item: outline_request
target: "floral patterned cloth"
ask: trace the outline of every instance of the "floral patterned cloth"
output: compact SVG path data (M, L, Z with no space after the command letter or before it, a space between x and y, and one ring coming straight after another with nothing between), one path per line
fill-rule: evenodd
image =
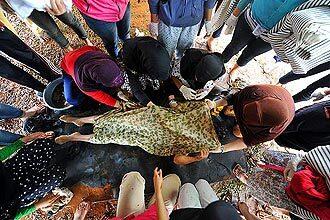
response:
M111 111L101 116L95 121L94 128L94 134L90 140L93 144L104 144L113 143L122 145L137 146L152 154L161 156L182 155L199 152L203 149L214 150L221 146L214 128L209 108L205 102L186 102L180 104L174 109L165 108L158 106L145 107L130 111L125 112Z

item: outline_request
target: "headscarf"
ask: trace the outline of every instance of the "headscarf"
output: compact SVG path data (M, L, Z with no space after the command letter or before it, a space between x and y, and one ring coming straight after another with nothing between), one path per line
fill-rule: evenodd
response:
M182 77L187 80L191 87L195 89L199 89L203 88L206 83L211 80L215 80L225 73L224 62L221 53L210 53L207 51L193 48L185 51L185 53L180 62L180 72Z
M285 89L279 86L271 85L253 85L245 88L233 96L233 104L235 115L243 137L243 139L246 145L251 146L274 139L283 132L293 119L295 112L294 102L289 92Z
M136 72L139 74L144 74L148 75L151 79L165 81L170 77L170 58L168 53L166 49L160 42L149 36L143 37L137 37L129 39L124 42L122 52L123 60L127 68Z
M111 60L110 56L100 51L90 51L80 56L76 61L74 67L75 76L75 80L79 88L85 91L91 91L100 89L100 87L114 88L118 88L124 83L124 79L120 69L116 63L112 60Z

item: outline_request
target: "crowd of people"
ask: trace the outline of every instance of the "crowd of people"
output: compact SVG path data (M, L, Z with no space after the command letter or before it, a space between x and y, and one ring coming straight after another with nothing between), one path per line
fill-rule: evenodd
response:
M36 91L36 95L42 97L47 106L62 112L59 120L81 127L87 124L93 124L93 134L74 133L67 135L56 135L52 131L31 133L24 136L0 129L0 199L0 219L20 219L55 202L59 197L52 194L52 190L62 185L66 177L66 168L61 166L56 155L56 147L71 142L86 142L94 144L115 144L142 148L147 153L159 156L172 156L174 164L185 165L204 160L211 154L221 154L244 149L273 140L280 146L303 151L291 160L286 167L260 163L261 170L275 170L287 180L278 189L285 201L285 212L293 219L330 219L330 103L327 97L330 93L329 73L293 96L284 88L283 84L329 70L330 66L330 0L149 0L150 20L148 27L151 36L130 37L131 9L129 0L2 0L0 15L0 51L6 55L38 73L47 82L47 86L21 67L8 60L6 56L0 56L0 76ZM146 207L144 191L145 179L137 172L127 173L122 180L115 219L204 219L235 220L244 218L250 220L260 219L243 203L239 203L236 208L230 203L220 200L206 180L181 185L180 177L174 174L163 177L162 170L155 167L153 180L155 193ZM237 69L245 65L255 57L273 49L278 59L291 65L292 70L280 78L277 85L250 85L240 89L230 88L230 82ZM28 20L39 26L65 53L58 67L23 41L5 14L16 14L21 20ZM0 119L31 118L43 112L45 107L36 106L26 112L7 103L0 103ZM80 109L87 101L91 101L109 109L104 114L81 117L68 114L63 108ZM59 28L53 17L70 27L86 45L75 49ZM77 8L88 27L102 40L106 51L94 46L82 23L71 10L73 6ZM214 52L214 40L221 37L222 32L233 35L231 41L222 53ZM195 39L202 29L206 30L207 50L192 47ZM239 166L233 172L244 184L251 185L258 176L246 176ZM90 207L88 203L84 202L75 211L74 220L84 219ZM59 95L55 91L58 85L62 85L63 106L52 106ZM297 110L294 103L314 99L312 105ZM173 76L172 71L175 61L180 63L180 76ZM230 69L225 64L241 51L239 58ZM233 122L229 125L224 125L219 118L226 116ZM261 186L253 186L260 190ZM146 77L146 82L140 79ZM229 131L229 136L223 130Z

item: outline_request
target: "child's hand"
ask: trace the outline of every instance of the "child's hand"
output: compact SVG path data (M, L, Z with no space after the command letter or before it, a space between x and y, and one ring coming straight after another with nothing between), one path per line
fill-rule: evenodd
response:
M153 181L154 183L154 188L156 193L161 193L162 186L163 182L163 178L162 171L160 168L159 170L157 166L154 171Z

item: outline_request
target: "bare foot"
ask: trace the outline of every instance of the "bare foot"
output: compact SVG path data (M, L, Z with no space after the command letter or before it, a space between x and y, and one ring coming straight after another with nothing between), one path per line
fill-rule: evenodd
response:
M92 42L87 38L83 41L85 41L86 45L90 46L94 46Z
M45 111L45 106L39 106L37 105L24 112L23 116L21 117L23 120L34 116L35 115L41 113L44 109Z
M76 133L73 133L69 135L62 135L56 138L55 139L55 143L59 144L61 145L71 141L74 141L74 138L77 134L81 134L78 132L74 132Z
M85 124L79 120L80 119L72 116L66 115L64 115L59 118L59 119L64 122L67 123L72 123L79 127L83 126Z
M90 208L90 204L86 202L81 202L78 207L74 215L74 220L84 220Z
M207 40L207 48L209 51L213 51L212 44L214 40L214 39L211 35Z
M247 184L248 178L247 174L245 172L242 167L238 164L234 167L233 172L233 173L237 179L239 179L242 183Z

